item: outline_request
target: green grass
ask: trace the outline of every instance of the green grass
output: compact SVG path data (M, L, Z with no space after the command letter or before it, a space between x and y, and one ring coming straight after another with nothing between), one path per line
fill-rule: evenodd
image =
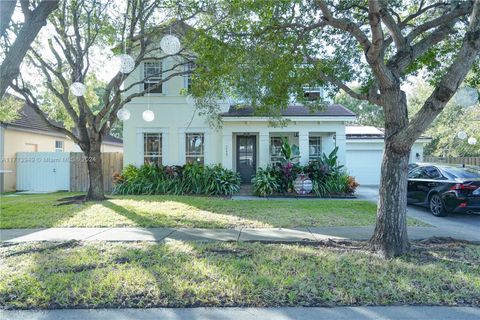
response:
M106 201L93 203L56 206L56 200L73 194L70 193L54 193L56 194L4 196L0 197L0 228L77 227L119 227L130 226L153 227L196 227L200 228L271 227L341 226L362 226L375 224L376 205L366 201L342 200L307 200L303 201L293 200L239 201L217 198L182 196L116 196ZM409 225L426 225L414 219L409 219Z
M20 244L0 247L0 308L66 308L143 307L224 306L292 306L417 304L426 305L480 305L480 246L457 243L414 246L412 253L402 258L384 260L362 248L362 244L329 248L309 246L249 243L194 243L171 241L163 244L141 243L88 243L71 242L55 248L53 243Z

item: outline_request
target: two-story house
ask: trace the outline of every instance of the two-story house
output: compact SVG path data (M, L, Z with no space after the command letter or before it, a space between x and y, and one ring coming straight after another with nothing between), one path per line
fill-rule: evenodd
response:
M356 175L361 184L378 184L380 175L380 166L383 149L382 138L377 134L369 140L360 140L357 135L352 137L352 146L348 148L349 140L346 135L346 125L355 120L355 114L340 104L332 104L323 112L312 113L306 108L299 104L292 105L282 112L284 118L290 120L285 127L270 127L269 118L255 116L252 109L238 109L226 102L220 103L223 126L220 130L211 128L205 118L195 113L195 108L182 93L188 88L191 80L186 76L178 76L167 81L159 88L147 96L135 98L125 106L131 113L131 118L124 123L124 164L142 165L148 161L164 165L181 165L193 161L203 164L220 164L225 167L239 172L244 183L248 183L258 167L265 167L279 159L281 137L288 137L289 143L298 147L300 154L300 163L305 164L338 147L338 158L340 163L345 164L352 175ZM157 60L148 61L142 64L126 79L125 87L147 75L158 73L162 70L168 70L178 63L172 57L161 61ZM141 91L160 80L152 77L145 82L134 86L131 91ZM412 161L421 160L423 149L423 143L428 142L422 140L417 143ZM147 108L154 112L154 120L150 122L143 121L142 114ZM356 158L363 162L356 166ZM350 149L353 157L347 157ZM165 73L162 77L168 77L169 73Z

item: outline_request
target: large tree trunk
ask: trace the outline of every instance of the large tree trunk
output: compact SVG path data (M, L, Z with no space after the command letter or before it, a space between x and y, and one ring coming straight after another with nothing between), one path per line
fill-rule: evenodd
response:
M384 99L385 121L385 149L382 163L376 226L375 230L370 242L373 249L388 258L394 257L406 253L409 249L406 220L407 204L407 186L408 164L411 146L408 142L399 141L396 135L406 128L408 124L407 105L405 93L401 91L399 85L394 88L387 90L383 93Z
M407 178L409 153L397 153L386 143L385 152L382 164L382 174L379 192L379 200L377 212L377 220L374 234L371 240L371 244L374 250L389 258L401 255L407 252L409 248L406 221L407 199Z
M103 179L102 162L101 157L101 142L91 142L90 150L87 154L87 165L89 176L89 186L86 198L86 201L100 201L105 200L104 188Z

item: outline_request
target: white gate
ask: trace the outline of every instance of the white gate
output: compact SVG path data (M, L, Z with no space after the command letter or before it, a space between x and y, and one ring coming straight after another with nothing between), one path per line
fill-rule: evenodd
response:
M39 191L50 191L69 190L70 178L70 153L62 152L18 152L16 159L17 163L16 182L16 190Z

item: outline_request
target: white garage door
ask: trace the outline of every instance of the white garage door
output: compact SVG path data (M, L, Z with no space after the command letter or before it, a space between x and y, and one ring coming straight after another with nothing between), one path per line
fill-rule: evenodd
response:
M350 175L355 177L356 180L362 185L377 185L380 183L380 179L381 163L383 154L383 150L350 150L352 149L346 151L346 161L347 169Z

